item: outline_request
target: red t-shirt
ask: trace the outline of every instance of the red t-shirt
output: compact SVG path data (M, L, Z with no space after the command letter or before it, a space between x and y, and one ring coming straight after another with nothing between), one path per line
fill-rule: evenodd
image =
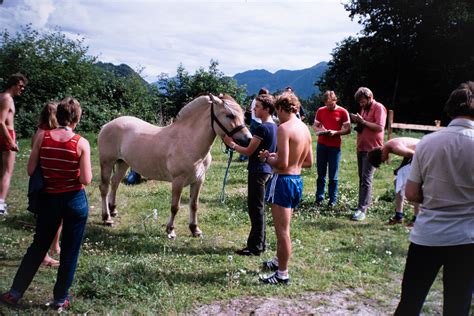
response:
M318 109L316 115L315 121L321 123L326 129L340 131L344 123L350 123L349 116L347 110L341 107L336 105L336 107L334 110L330 110L325 106ZM341 135L332 136L318 135L318 143L324 145L331 147L341 147Z
M361 133L357 133L357 151L361 151L368 152L378 147L383 146L384 142L384 131L378 132L373 131L366 127L364 127ZM373 100L369 110L362 109L360 114L365 121L375 123L385 128L385 126L387 115L387 111L384 105Z

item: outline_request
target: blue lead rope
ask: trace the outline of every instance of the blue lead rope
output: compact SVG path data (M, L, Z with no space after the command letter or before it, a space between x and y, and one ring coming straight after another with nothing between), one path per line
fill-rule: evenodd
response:
M220 197L220 201L223 205L225 203L226 197L225 191L225 187L227 183L228 176L230 167L231 164L234 151L229 147L226 146L225 153L229 155L228 160L228 162L224 177L222 189Z

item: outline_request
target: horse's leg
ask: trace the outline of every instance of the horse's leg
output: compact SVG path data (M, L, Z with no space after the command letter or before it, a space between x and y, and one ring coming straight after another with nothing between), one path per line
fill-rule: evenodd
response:
M174 220L177 213L179 211L181 194L183 189L183 183L181 180L177 179L173 179L172 184L172 197L171 212L170 217L167 224L166 231L168 235L168 238L172 239L176 239L176 234L174 228Z
M190 202L189 206L190 210L189 219L189 229L190 229L193 236L194 237L201 237L202 235L202 231L198 228L197 212L199 201L199 196L201 188L202 188L203 180L198 180L198 181L190 185Z
M114 174L111 179L111 190L108 197L108 202L110 210L110 214L113 218L114 217L118 215L118 211L116 207L116 194L118 187L120 183L124 177L128 169L128 165L122 160L120 160L115 163L116 168Z
M105 225L112 225L113 223L112 218L111 220L108 204L107 197L109 189L110 179L113 167L113 162L100 162L101 172L101 182L99 188L100 188L102 204L102 219Z

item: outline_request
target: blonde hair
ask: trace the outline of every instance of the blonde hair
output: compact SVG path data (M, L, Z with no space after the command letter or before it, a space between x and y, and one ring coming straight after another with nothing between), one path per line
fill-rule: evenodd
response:
M58 124L56 116L58 102L54 101L46 104L43 108L40 114L39 121L39 125L46 125L51 129L58 127Z
M288 113L295 113L295 114L299 112L301 105L300 101L299 100L297 96L292 93L284 93L276 98L275 105L275 109L280 109L280 108L284 111Z

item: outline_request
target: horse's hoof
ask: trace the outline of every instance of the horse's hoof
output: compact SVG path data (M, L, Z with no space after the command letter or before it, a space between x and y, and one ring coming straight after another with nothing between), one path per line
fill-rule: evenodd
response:
M104 220L104 226L113 227L114 225L114 221L112 220Z
M118 215L118 211L116 210L113 211L109 214L113 217L116 217Z
M193 224L191 224L190 223L189 228L191 231L193 237L202 237L202 232L197 225Z
M175 240L177 236L174 230L172 232L168 233L168 239Z

